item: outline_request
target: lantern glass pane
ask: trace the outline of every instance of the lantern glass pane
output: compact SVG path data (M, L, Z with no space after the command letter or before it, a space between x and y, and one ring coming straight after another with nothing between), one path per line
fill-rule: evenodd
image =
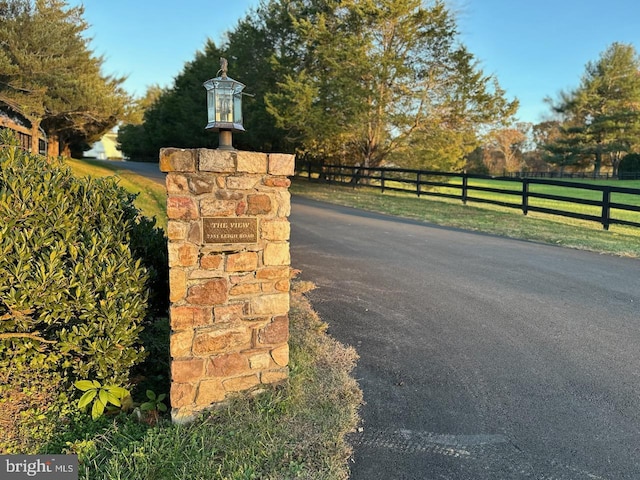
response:
M233 94L232 90L228 89L220 89L216 91L216 104L215 111L216 117L215 122L232 122L233 118Z
M242 125L243 121L242 114L242 99L241 94L236 94L233 99L234 103L234 109L233 107L234 113L234 123Z
M214 91L216 90L209 90L207 93L207 104L208 122L212 122L215 121L215 98Z

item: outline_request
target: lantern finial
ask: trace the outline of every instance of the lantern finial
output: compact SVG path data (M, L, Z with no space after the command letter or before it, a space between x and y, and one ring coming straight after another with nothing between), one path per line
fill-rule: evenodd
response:
M222 79L226 79L227 77L228 66L228 62L226 58L222 57L221 56L220 61L221 68L220 69Z

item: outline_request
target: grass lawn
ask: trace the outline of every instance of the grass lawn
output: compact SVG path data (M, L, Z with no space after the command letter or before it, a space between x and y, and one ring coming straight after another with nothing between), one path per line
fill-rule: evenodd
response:
M166 206L166 191L165 187L155 182L130 171L98 160L79 159L67 159L65 161L72 169L76 176L85 177L83 176L95 177L118 176L120 185L128 191L138 195L135 204L142 212L146 216L150 218L156 218L156 225L166 230L167 225Z
M529 194L540 194L574 198L591 201L602 201L602 192L577 187L560 186L530 183ZM556 200L529 197L529 205L533 207L539 207L572 212L599 217L603 210L598 206L581 204ZM470 179L469 187L479 187L521 191L522 187L519 182L513 182L497 180L479 179ZM493 192L470 191L468 196L520 204L520 196L504 194ZM597 181L581 180L570 183L629 188L640 188L640 181ZM630 205L640 207L640 195L612 192L610 202ZM635 212L618 209L612 209L611 214L612 218L640 223L640 212Z
M430 223L510 237L623 256L640 257L640 229L614 225L606 232L598 223L532 212L525 217L519 210L486 204L471 202L465 206L458 200L453 200L430 197L418 197L414 194L390 191L383 193L378 189L363 187L356 188L312 182L302 178L295 178L291 188L293 194L357 208L422 220Z
M626 181L575 179L557 180L568 183L575 183L577 187L530 183L528 204L530 208L542 208L569 212L594 217L591 221L599 222L602 215L602 206L577 203L560 199L537 198L533 195L549 195L579 199L588 202L603 202L603 192L581 188L579 184L640 189L640 180ZM522 183L518 180L509 180L485 178L468 178L468 202L480 205L489 205L486 201L497 202L509 207L521 210L522 198ZM462 176L440 176L423 174L420 178L421 182L433 182L438 185L427 185L423 183L420 188L423 197L439 199L435 195L449 195L461 198L463 180ZM416 173L389 170L384 173L385 192L396 192L417 196ZM640 208L640 195L617 192L612 192L610 202ZM610 219L640 223L640 213L618 208L610 208ZM345 184L353 178L347 174L343 175L335 173L335 181ZM378 187L382 186L381 174L376 172L369 185ZM307 172L301 172L301 178L306 178ZM318 179L319 175L315 174L311 178ZM531 179L532 183L538 179Z

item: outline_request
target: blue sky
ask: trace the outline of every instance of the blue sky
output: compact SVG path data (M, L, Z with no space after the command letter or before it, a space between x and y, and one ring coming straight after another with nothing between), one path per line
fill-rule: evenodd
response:
M547 96L556 97L559 91L576 87L588 61L594 61L614 41L633 44L640 53L640 0L449 0L448 4L458 15L460 39L476 57L484 71L495 75L510 98L517 97L521 104L519 115L521 121L540 122L549 111L543 100ZM109 74L129 75L125 86L133 95L143 95L148 85L171 86L174 77L180 73L185 63L193 59L196 51L201 49L208 37L220 44L225 31L232 29L259 0L184 0L178 1L158 0L69 0L70 5L85 4L85 18L91 25L89 32L95 53L105 57L104 71ZM251 79L238 79L249 85Z

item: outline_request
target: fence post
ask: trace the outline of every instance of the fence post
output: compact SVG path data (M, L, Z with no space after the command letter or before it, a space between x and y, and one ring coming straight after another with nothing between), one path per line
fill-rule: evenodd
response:
M468 189L468 177L466 171L462 173L462 196L461 198L464 205L468 204L467 203Z
M528 215L528 209L529 187L529 181L525 178L526 179L522 179L523 184L522 185L522 210L524 215Z
M308 167L308 180L310 181L312 180L311 175L312 175L311 168L311 161L309 161L307 165Z
M417 172L416 187L416 192L418 197L422 196L421 195L421 172L419 171Z
M610 210L611 190L609 186L605 186L603 190L602 211L602 223L605 230L609 230L610 221L611 217L610 216Z
M385 170L383 169L380 170L381 174L381 190L383 194L385 190Z

